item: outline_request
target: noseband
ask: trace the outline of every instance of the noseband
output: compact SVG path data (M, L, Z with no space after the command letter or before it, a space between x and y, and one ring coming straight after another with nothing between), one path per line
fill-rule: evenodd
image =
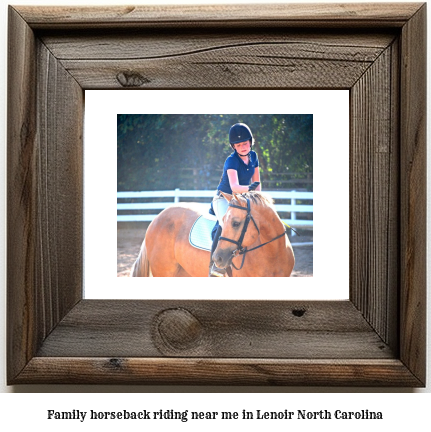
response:
M247 207L240 206L229 203L228 206L246 211L247 213L243 227L240 237L237 241L224 237L220 237L219 240L224 240L233 243L237 245L237 249L232 252L232 259L237 253L243 256L242 262L240 268L237 268L232 261L232 266L237 270L241 270L243 266L245 258L246 253L254 250L259 248L280 238L287 234L286 230L280 235L267 242L255 247L251 249L247 249L247 247L243 247L242 243L251 219L254 224L260 236L260 231L252 215L251 216L250 202L249 198L246 198L247 203Z

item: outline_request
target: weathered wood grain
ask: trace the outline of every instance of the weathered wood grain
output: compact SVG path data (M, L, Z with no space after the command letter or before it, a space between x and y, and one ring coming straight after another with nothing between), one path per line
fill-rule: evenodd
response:
M64 66L84 88L219 88L252 87L265 88L307 88L312 81L315 88L351 88L393 40L395 36L394 31L368 35L349 33L335 35L330 32L317 34L311 33L252 31L237 33L198 32L194 30L174 33L158 32L141 32L132 35L116 34L105 40L99 34L69 35L60 40L49 35L41 37L49 50L58 56Z
M425 382L425 178L425 4L379 4L261 5L256 6L99 8L9 7L8 125L8 383L157 383L423 386ZM350 300L345 302L310 302L88 301L82 300L82 132L84 88L120 88L349 88L351 96L350 185L351 230L350 235ZM109 27L111 37L99 33Z
M397 239L398 225L397 213L398 193L398 178L396 170L399 145L393 119L397 117L399 106L393 99L396 95L393 71L393 64L398 62L397 51L389 46L373 64L351 90L351 154L350 171L351 193L350 216L351 256L350 265L351 293L350 297L383 340L388 341L388 333L390 328L396 327L397 316L395 303L389 300L393 294L392 287L398 284Z
M304 89L308 88L310 82L316 83L316 89L333 89L338 83L342 89L347 89L353 85L370 64L347 63L343 64L343 72L340 71L340 62L291 59L260 58L254 63L254 49L249 49L247 62L238 62L238 57L243 55L244 50L224 50L219 54L223 60L202 55L194 55L184 59L157 60L137 61L138 60L87 62L65 61L64 65L76 78L85 89L104 89L108 86L114 89L125 89L129 88L140 89L208 89L263 88ZM273 56L277 56L277 51L269 49Z
M35 354L35 339L32 331L35 312L35 294L33 289L35 266L34 252L36 243L35 214L37 207L35 192L35 169L36 111L35 38L28 26L14 10L9 9L8 50L8 96L7 161L8 165L7 212L7 283L8 295L7 299L8 333L7 345L8 365L8 376L16 376Z
M388 324L386 327L384 340L390 345L395 352L399 352L399 329L400 325L399 320L400 316L399 309L400 302L399 295L399 290L393 288L400 286L399 255L400 241L399 243L400 223L399 205L400 199L400 170L399 166L401 142L400 137L400 78L401 72L399 67L400 51L400 42L398 38L390 47L391 53L391 58L397 58L398 62L392 61L390 74L391 78L389 91L391 95L390 104L390 117L391 121L389 142L391 143L391 157L389 158L388 169L389 174L387 178L388 189L387 194L392 198L388 201L387 226L388 241L386 245L387 255L387 282L383 307L387 316Z
M421 382L414 377L400 360L338 360L328 359L324 360L254 359L236 359L164 358L162 362L159 358L75 358L71 359L59 358L45 358L33 357L28 366L18 378L17 383L63 383L75 384L79 383L94 384L102 383L109 384L154 384L227 385L261 385L272 386L276 385L295 386L350 386L354 385L366 387L414 387L421 386Z
M214 52L207 52L163 59L100 61L86 61L66 60L62 62L65 68L72 73L84 88L94 89L103 88L123 88L127 87L144 88L232 88L238 87L255 88L307 88L312 81L318 88L333 88L338 85L346 89L352 86L372 63L371 60L360 61L338 60L320 60L311 55L307 58L301 58L295 55L293 46L265 45L218 49ZM120 74L140 76L142 80L137 83L125 84L118 78Z
M145 30L113 31L108 34L103 31L82 31L76 32L68 31L61 35L53 35L51 31L38 32L41 40L58 60L128 60L161 59L176 56L184 56L223 49L255 46L261 49L263 57L266 53L266 46L278 44L291 46L279 48L283 58L313 58L322 60L357 61L373 62L383 50L387 48L396 37L395 29L381 30L375 33L371 32L359 33L347 29L342 32L324 31L302 31L288 28L269 31L262 29L251 29L238 31L230 30L219 32L195 28L191 30L164 31Z
M426 258L427 254L426 239L426 178L427 174L426 163L426 93L425 89L426 75L426 9L425 4L403 28L401 40L401 62L402 66L401 85L401 142L400 173L401 179L400 196L400 224L401 228L400 249L400 271L401 323L400 332L401 358L418 378L424 381L426 368L425 357L420 354L426 342Z
M82 296L82 216L82 167L83 91L76 82L38 40L33 37L31 28L10 8L9 23L9 83L8 115L11 120L8 130L8 335L9 372L15 376L34 355L48 334Z
M74 79L42 43L38 42L37 61L38 84L37 88L38 116L37 156L35 162L38 209L36 222L37 236L35 255L38 264L35 270L35 289L38 293L38 309L43 315L44 325L43 334L44 338L70 309L82 297L83 243L83 124L84 92ZM67 290L62 290L67 285Z
M421 3L373 3L332 4L310 3L271 4L229 5L142 6L96 7L51 7L41 8L29 6L19 8L20 13L26 21L35 29L46 28L54 29L71 27L75 28L126 27L197 27L211 26L240 28L246 26L262 26L333 27L351 27L355 26L380 28L385 27L401 27L417 10Z
M326 358L330 355L333 359L358 358L391 358L394 354L363 318L362 314L348 301L340 302L320 302L194 301L105 301L83 300L60 323L48 337L37 356L60 357L87 357L93 355L97 357L117 356L128 357L155 357L159 355L197 357L252 358ZM185 311L199 326L199 331L191 344L184 329L184 315ZM172 315L170 335L166 335L166 329L160 326L158 318L162 310ZM181 344L181 337L187 342Z

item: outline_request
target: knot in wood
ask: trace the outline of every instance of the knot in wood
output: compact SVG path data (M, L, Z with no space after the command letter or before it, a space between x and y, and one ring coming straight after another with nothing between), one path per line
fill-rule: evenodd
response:
M123 363L121 359L113 358L109 360L109 367L115 369L120 369L122 367L122 363Z
M126 72L122 72L118 73L116 77L118 82L124 87L139 87L146 83L148 83L151 81L140 74L141 73L130 71L124 71Z
M302 317L306 312L306 310L304 309L294 309L293 308L292 313L295 317Z
M162 342L170 348L176 350L184 350L192 348L199 344L203 331L201 323L188 311L186 309L179 308L175 309L168 309L161 312L156 318L156 327L155 329Z

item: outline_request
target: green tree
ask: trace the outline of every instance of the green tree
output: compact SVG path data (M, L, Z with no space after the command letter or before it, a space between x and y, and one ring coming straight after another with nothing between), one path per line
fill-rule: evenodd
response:
M272 188L286 188L286 179L294 177L303 178L312 175L313 167L313 115L265 115L261 114L245 115L240 114L196 115L151 115L119 114L117 120L117 166L118 190L157 190L178 188L187 189L216 189L226 157L233 151L228 142L228 132L231 125L237 122L243 122L249 125L255 138L255 150L259 157L263 182L269 182Z

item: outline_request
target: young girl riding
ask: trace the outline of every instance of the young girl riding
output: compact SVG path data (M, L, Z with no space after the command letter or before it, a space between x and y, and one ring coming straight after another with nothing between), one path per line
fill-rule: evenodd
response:
M219 225L215 234L211 251L211 256L209 273L209 277L223 277L227 270L217 268L213 262L212 257L217 245L223 226L223 217L227 211L228 207L228 203L221 193L221 191L228 194L237 193L242 193L254 190L261 190L260 180L259 163L257 153L252 150L254 141L252 133L249 127L243 123L237 123L230 128L229 135L229 141L231 146L234 151L226 160L224 164L223 171L217 190L216 194L212 202L212 207L217 218Z

